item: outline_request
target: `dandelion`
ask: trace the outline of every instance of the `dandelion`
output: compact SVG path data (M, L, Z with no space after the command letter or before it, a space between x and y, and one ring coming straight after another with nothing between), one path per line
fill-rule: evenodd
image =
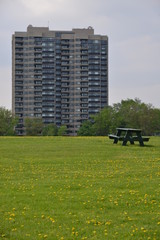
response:
M54 219L50 217L50 221L53 223L56 221Z
M104 231L104 235L107 236L108 235L107 230L106 228Z
M143 227L141 227L141 229L144 233L148 231Z
M112 222L108 221L104 224L106 225L110 225L111 223Z
M14 228L13 230L12 228L12 232L17 231L17 228Z

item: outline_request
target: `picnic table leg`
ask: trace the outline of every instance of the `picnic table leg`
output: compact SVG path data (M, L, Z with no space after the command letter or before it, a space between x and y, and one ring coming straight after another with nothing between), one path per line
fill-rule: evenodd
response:
M119 136L119 138L121 134L121 130L118 130L117 132L117 136Z
M126 138L125 140L124 138L122 145L125 146L126 146L127 142Z
M132 133L130 133L128 132L127 136L128 136L130 143L130 144L134 144L134 141L132 137Z
M130 140L130 144L134 144L134 141L131 137Z
M139 142L140 146L144 146L143 139L139 139Z
M118 143L118 139L114 139L114 142L112 143L117 144Z
M123 141L122 145L125 146L126 146L127 142L130 141L130 136L128 132L126 132L126 134L123 140Z
M118 130L117 132L117 136L120 137L121 133L121 130ZM115 139L114 142L116 144L117 144L119 139Z
M140 146L144 146L144 144L141 134L137 132L137 135Z
M118 138L115 138L113 143L116 144L118 143ZM118 130L117 135L118 136L120 136L121 132L121 131Z

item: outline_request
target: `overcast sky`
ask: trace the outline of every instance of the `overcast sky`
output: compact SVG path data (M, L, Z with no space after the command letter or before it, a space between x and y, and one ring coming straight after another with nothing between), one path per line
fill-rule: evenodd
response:
M0 105L5 107L11 110L11 42L12 34L16 31L25 31L29 24L39 27L46 27L49 25L49 30L70 30L73 28L86 28L91 25L94 29L96 34L108 35L109 39L109 105L119 102L123 99L132 98L138 98L146 103L150 103L155 107L160 108L160 0L0 0Z

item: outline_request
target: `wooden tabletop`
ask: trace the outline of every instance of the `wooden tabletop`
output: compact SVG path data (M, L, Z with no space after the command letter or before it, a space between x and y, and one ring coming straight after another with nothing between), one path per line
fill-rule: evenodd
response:
M130 131L137 132L135 131L140 132L143 130L139 129L127 128L117 128L117 130L126 131Z

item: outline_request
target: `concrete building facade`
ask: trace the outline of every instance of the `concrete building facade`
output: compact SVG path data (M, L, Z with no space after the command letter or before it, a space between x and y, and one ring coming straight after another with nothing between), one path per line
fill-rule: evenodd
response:
M48 27L35 27L29 25L26 32L15 32L12 37L12 110L15 115L19 117L19 122L17 128L18 135L25 135L24 122L25 118L31 118L38 117L43 119L44 124L55 123L58 127L62 125L66 125L68 130L68 134L75 136L82 122L88 119L92 115L97 113L103 108L108 105L108 36L95 35L92 27L85 29L72 29L72 31L50 31Z

